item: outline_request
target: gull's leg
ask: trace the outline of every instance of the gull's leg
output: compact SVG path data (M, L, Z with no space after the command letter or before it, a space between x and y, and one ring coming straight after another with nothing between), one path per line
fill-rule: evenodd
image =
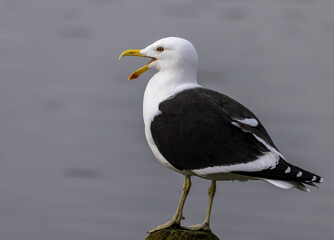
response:
M213 180L210 187L209 186L208 193L209 197L208 206L206 217L203 223L202 224L194 225L189 227L185 227L186 229L193 230L200 230L211 231L210 226L210 219L212 206L213 200L216 190L216 181Z
M180 226L181 220L185 218L183 216L182 214L185 201L188 194L190 190L191 186L191 180L189 175L185 175L185 180L183 186L183 190L180 201L178 205L178 207L172 219L166 223L158 226L154 229L149 231L149 233L170 227L174 225L175 226Z

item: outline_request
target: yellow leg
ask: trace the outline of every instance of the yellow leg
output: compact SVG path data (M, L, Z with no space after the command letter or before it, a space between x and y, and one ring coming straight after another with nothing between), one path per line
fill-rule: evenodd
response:
M216 181L213 180L210 187L209 186L208 192L209 198L207 212L206 217L203 223L201 224L195 225L188 227L186 227L186 229L195 230L200 230L211 231L210 226L210 220L212 205L214 197L216 190Z
M182 214L185 201L188 194L190 190L191 186L191 181L190 176L187 175L186 174L185 179L183 186L183 190L180 201L178 205L178 207L172 219L166 223L158 226L154 229L149 231L149 233L150 233L163 229L168 228L174 225L175 226L180 226L181 220L184 219L183 214Z

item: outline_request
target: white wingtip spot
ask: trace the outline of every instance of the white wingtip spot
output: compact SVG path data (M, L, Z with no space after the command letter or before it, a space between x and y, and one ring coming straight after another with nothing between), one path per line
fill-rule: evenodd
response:
M291 168L289 166L285 171L285 173L290 173L291 172Z
M303 173L300 171L299 171L297 175L297 177L301 177Z
M321 183L325 180L323 178L320 178L319 182Z

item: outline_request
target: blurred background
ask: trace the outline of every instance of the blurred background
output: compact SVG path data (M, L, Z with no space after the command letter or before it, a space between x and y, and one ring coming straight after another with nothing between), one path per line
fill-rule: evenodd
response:
M190 40L197 49L199 57L199 80L202 85L224 93L240 101L258 116L283 154L290 162L321 175L325 180L320 189L312 188L310 194L295 190L285 191L263 182L219 182L213 208L212 229L223 240L291 239L312 239L331 240L334 235L334 136L334 82L334 0L232 0L180 0L165 1L161 3L151 0L60 0L54 1L32 0L0 0L0 240L66 240L145 239L147 231L171 218L176 208L181 192L183 177L165 168L155 160L146 143L142 118L142 98L147 81L154 73L153 69L136 80L128 83L127 77L135 70L147 63L147 59L131 58L118 59L119 53L128 48L142 48L163 37L176 36ZM208 180L193 178L193 186L185 207L186 225L202 222L206 213Z

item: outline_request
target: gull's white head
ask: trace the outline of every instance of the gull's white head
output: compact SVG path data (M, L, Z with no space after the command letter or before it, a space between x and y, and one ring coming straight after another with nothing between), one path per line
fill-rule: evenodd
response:
M198 60L197 53L193 45L187 40L181 38L175 37L167 37L169 38L164 38L157 41L143 49L130 49L123 52L120 56L120 58L124 56L133 56L148 57L152 59L150 62L130 75L129 80L135 79L141 74L151 68L155 68L159 71L171 71L178 72L176 71L196 72L197 68Z

